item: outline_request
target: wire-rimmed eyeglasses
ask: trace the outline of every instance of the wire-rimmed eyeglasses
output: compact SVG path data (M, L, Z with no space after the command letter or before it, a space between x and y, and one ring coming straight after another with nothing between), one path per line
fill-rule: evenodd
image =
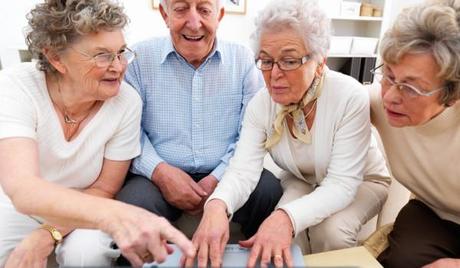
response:
M100 68L106 68L111 66L116 57L120 62L121 64L126 65L130 63L135 59L136 55L136 53L130 49L126 47L120 52L116 53L110 52L104 53L100 53L93 56L88 54L88 53L72 48L72 49L81 54L94 60L96 66Z
M417 87L408 83L402 83L398 82L383 71L382 71L384 64L382 64L369 71L373 74L376 75L376 79L384 86L393 86L400 91L403 95L408 97L413 98L420 96L424 96L426 97L431 96L437 92L442 90L446 88L445 86L435 89L429 91L421 90Z

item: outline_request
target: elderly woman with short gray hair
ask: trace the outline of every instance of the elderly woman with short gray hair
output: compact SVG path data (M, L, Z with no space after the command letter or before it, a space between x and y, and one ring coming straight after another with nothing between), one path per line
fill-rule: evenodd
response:
M284 263L292 267L292 258L289 249L294 236L307 230L312 253L355 246L360 227L378 213L386 199L390 178L383 158L371 137L368 96L361 84L352 78L328 69L325 65L329 43L329 19L313 0L291 0L285 1L273 0L261 12L256 21L255 41L257 66L263 73L267 89L259 91L253 98L247 108L235 154L218 186L207 202L201 222L193 238L193 242L198 249L198 265L206 265L209 256L212 266L220 265L222 250L228 239L228 217L244 204L257 184L262 169L265 155L269 153L275 162L283 171L280 178L284 189L284 194L276 210L263 222L254 236L239 245L252 248L247 266L253 267L258 257L265 266L272 261L276 267L282 267ZM191 266L193 258L188 258L185 263Z
M121 7L106 0L46 0L35 7L28 16L30 29L26 39L30 49L38 63L24 63L0 72L0 215L0 267L46 267L47 260L56 247L57 262L62 266L109 266L121 253L136 266L155 260L162 261L171 249L166 244L166 240L176 241L188 255L193 251L192 243L166 221L142 209L111 200L121 187L132 159L140 153L140 131L141 101L136 91L123 81L124 71L136 55L126 45L122 30L128 20ZM119 248L114 248L114 241Z
M460 0L442 0L420 4L404 10L397 18L394 24L384 36L381 42L381 53L384 64L374 71L382 81L372 86L371 95L372 121L380 133L392 173L397 180L410 190L415 197L404 206L396 218L393 229L389 236L389 246L377 259L386 267L455 267L460 267L460 170L459 166L460 160L460 65Z

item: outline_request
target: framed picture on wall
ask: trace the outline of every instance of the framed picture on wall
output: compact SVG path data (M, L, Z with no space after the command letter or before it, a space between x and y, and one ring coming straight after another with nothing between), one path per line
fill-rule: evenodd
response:
M225 10L227 13L238 14L245 14L246 12L246 1L248 0L223 0L225 6ZM159 7L160 0L152 0L152 4L153 8L158 9Z
M228 13L241 14L245 14L246 12L246 1L248 0L223 0L224 2L225 7L225 11Z
M154 9L158 9L160 4L160 0L152 0L152 5Z

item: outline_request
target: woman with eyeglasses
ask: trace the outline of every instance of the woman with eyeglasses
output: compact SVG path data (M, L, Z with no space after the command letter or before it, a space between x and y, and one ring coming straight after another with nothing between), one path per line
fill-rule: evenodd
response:
M140 153L140 131L141 101L136 91L123 81L124 71L136 55L126 45L122 30L128 20L121 7L107 0L47 0L34 8L28 16L30 29L26 39L29 49L37 59L36 63L26 63L0 72L0 181L2 190L0 194L0 267L46 267L48 257L55 251L58 264L62 266L109 266L122 253L135 267L154 260L162 261L171 250L166 241L176 242L188 255L194 253L192 244L165 220L139 208L111 200L121 187L131 160Z
M276 267L282 267L284 263L292 267L292 260L289 249L294 237L307 231L311 253L356 246L360 227L378 213L386 199L390 179L382 156L371 137L368 96L362 85L352 78L328 69L325 65L330 36L329 20L314 0L291 0L285 1L273 0L261 12L256 21L256 30L253 36L257 58L256 64L263 74L267 89L259 91L250 102L246 111L238 144L234 155L225 174L206 204L202 220L192 240L197 249L198 263L203 265L209 256L212 267L221 264L222 250L228 239L228 218L245 203L256 186L263 167L264 157L268 152L275 162L283 171L280 177L284 192L278 207L262 224L254 236L239 243L245 247L252 247L248 266L253 267L259 257L263 265L273 261ZM193 260L189 258L186 262L189 266Z
M393 176L406 187L415 197L404 206L396 218L393 229L388 238L389 246L378 258L384 267L453 267L460 267L460 104L458 100L460 96L460 0L444 0L421 4L403 11L381 41L381 52L383 63L375 72L381 83L373 85L371 92L371 120L379 131Z

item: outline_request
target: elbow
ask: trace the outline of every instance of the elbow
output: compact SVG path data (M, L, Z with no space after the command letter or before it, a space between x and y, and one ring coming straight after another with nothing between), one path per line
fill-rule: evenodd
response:
M16 191L12 193L9 193L8 195L14 207L18 212L22 214L29 215L34 213L32 205L34 203L30 201L30 196L25 193L21 191Z

